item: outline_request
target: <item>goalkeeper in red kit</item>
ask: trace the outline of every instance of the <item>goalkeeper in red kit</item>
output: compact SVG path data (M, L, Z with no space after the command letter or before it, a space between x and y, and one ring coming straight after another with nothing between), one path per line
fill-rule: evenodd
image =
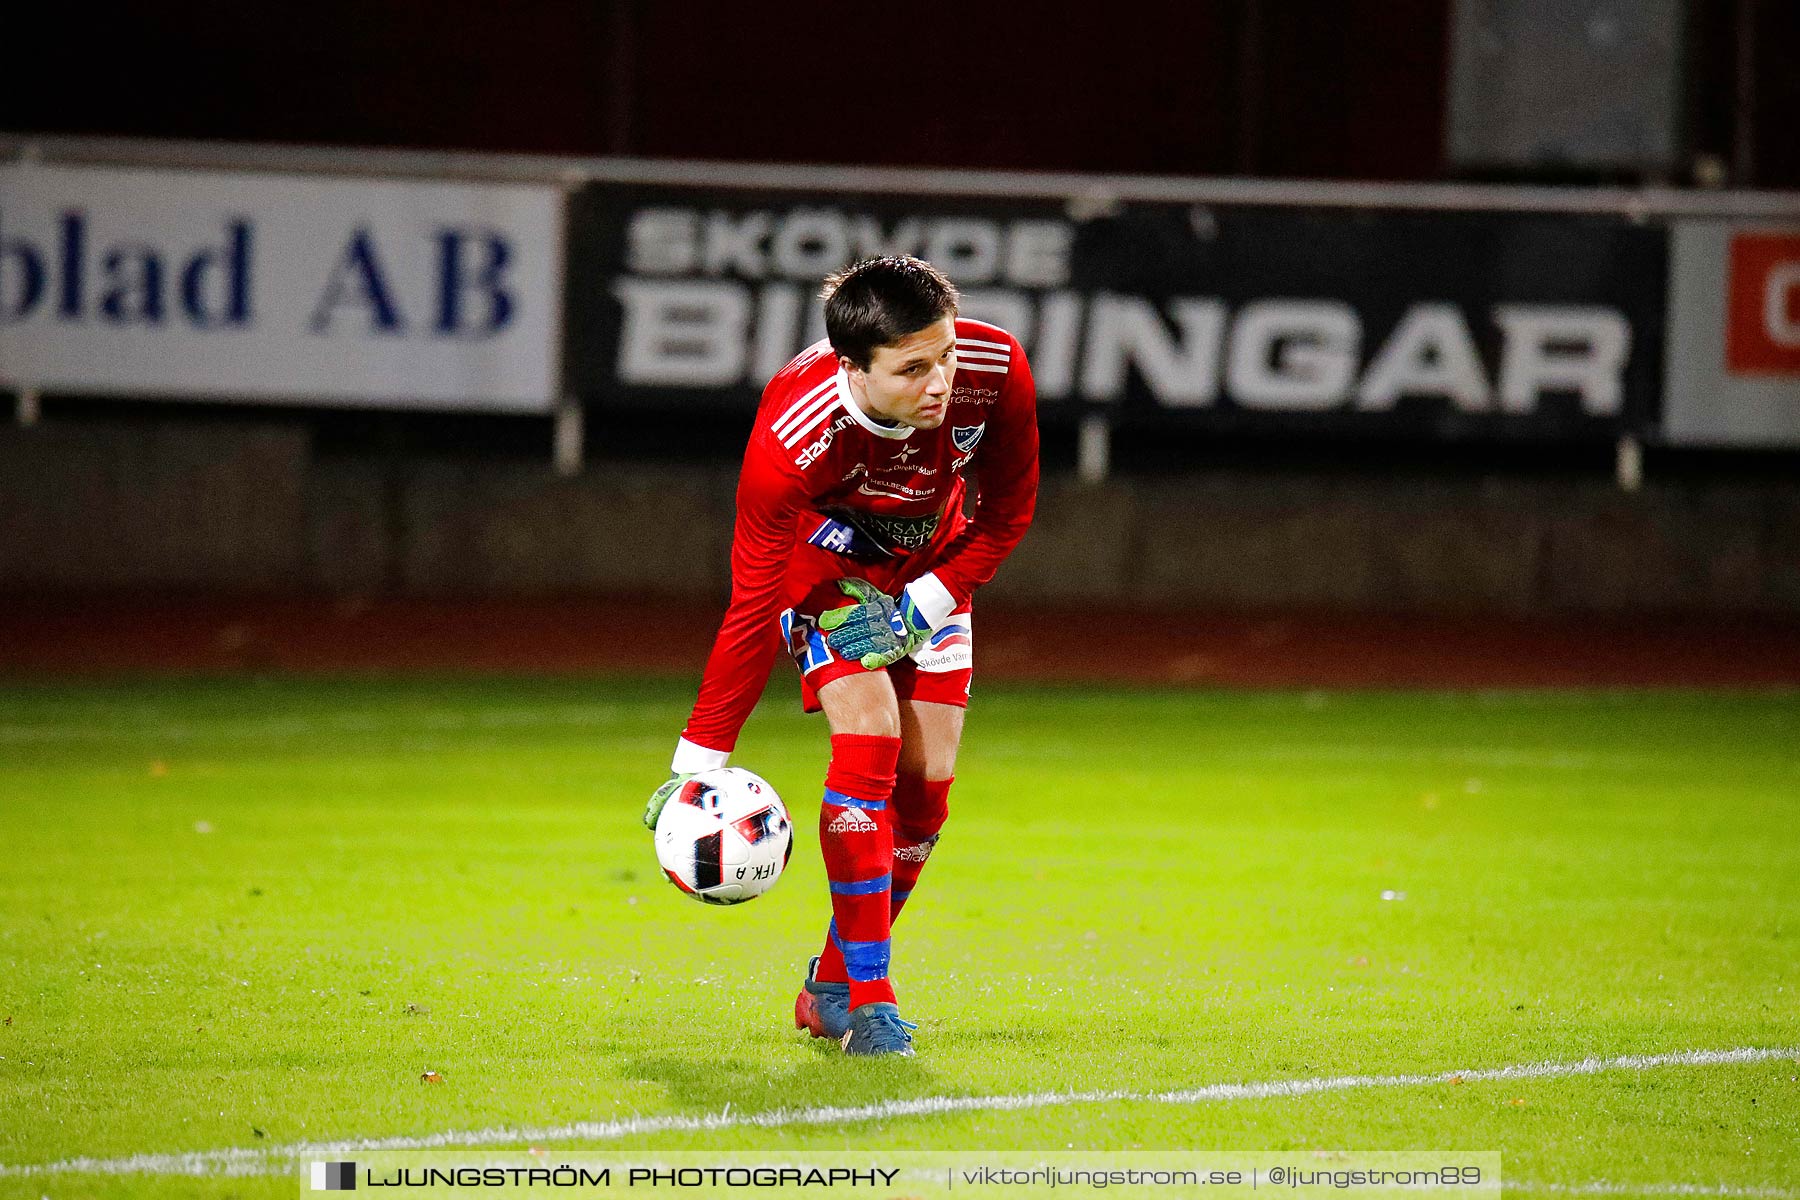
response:
M1023 536L1032 518L1039 472L1034 384L1019 341L1001 328L957 316L958 292L941 271L913 257L893 256L859 262L825 282L826 340L804 350L771 380L762 396L737 486L730 603L707 662L698 698L673 757L671 778L652 795L644 820L650 826L686 775L725 765L783 647L800 669L805 710L825 712L832 738L819 828L833 911L822 952L811 961L795 1006L795 1027L838 1040L851 1054L912 1054L911 1023L901 1019L889 975L891 926L912 893L944 823L972 676L971 600ZM975 474L975 514L967 516L965 471Z

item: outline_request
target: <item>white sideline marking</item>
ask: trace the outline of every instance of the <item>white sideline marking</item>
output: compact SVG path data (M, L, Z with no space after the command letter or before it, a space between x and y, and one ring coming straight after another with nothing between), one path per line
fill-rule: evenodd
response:
M857 1106L775 1110L732 1114L728 1104L722 1113L576 1122L558 1126L530 1128L505 1127L424 1135L297 1143L265 1148L236 1148L171 1154L141 1154L120 1159L78 1158L40 1164L0 1165L0 1178L69 1173L183 1175L245 1175L286 1173L299 1159L328 1153L422 1150L492 1146L518 1147L566 1140L601 1141L642 1134L856 1123L898 1117L967 1112L1013 1111L1078 1104L1129 1102L1184 1104L1299 1096L1359 1089L1423 1086L1431 1084L1548 1078L1683 1065L1728 1065L1800 1057L1800 1047L1751 1048L1621 1056L1409 1075L1324 1077L1243 1084L1217 1084L1191 1089L1153 1093L1126 1091L1052 1092L994 1096L930 1097ZM1782 1193L1708 1191L1703 1194L1786 1196ZM1632 1185L1595 1184L1590 1186L1632 1191Z

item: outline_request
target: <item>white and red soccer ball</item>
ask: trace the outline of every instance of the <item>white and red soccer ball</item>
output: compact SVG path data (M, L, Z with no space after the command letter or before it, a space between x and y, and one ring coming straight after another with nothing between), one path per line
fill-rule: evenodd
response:
M724 767L696 774L666 803L658 819L654 839L657 858L666 876L685 894L710 904L735 904L755 898L773 887L792 853L792 822L779 796L765 780L744 768Z

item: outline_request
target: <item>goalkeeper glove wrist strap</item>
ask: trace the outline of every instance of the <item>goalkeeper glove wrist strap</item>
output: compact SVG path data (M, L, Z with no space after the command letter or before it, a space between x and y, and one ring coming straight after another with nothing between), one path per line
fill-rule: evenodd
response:
M671 772L675 774L692 774L726 766L732 752L728 750L717 750L697 744L682 736L678 741L671 763Z

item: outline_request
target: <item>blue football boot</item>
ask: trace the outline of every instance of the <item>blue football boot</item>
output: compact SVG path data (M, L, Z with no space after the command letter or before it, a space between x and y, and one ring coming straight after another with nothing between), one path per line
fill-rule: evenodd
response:
M918 1026L901 1018L895 1004L882 1002L863 1004L851 1012L849 1029L842 1038L842 1049L846 1055L887 1055L910 1056L914 1054L911 1032Z
M818 982L815 977L820 959L816 955L810 960L805 982L795 1001L794 1018L795 1028L809 1030L812 1037L842 1040L850 1028L850 1014L848 1005L849 987L848 983Z

